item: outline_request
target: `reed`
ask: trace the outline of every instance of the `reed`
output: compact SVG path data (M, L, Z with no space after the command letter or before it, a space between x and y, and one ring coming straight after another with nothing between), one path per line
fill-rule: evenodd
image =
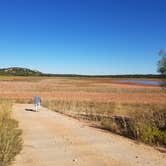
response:
M94 121L99 126L103 128L111 131L118 134L131 138L150 144L161 145L166 146L166 105L142 104L136 103L134 104L124 103L104 102L78 101L53 100L51 101L46 101L42 104L50 109L63 114L77 118L85 119L90 121Z
M12 118L11 113L12 103L8 101L2 101L1 99L0 104L0 166L7 166L12 163L12 162L17 154L21 151L22 147L22 140L21 136L22 132L19 128L18 130L18 122Z

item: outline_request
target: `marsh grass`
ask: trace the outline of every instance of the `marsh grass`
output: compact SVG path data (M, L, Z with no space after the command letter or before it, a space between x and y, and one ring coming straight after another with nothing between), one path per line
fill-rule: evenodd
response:
M28 100L32 98L37 94L41 96L43 100L57 100L61 99L62 101L65 97L65 100L80 100L84 101L85 100L89 101L102 102L110 102L108 101L126 103L126 102L131 103L152 103L161 104L165 103L166 94L163 92L162 88L158 87L148 87L140 86L122 85L116 84L112 78L82 78L52 77L28 77L0 76L0 98L4 98L13 100L18 99L21 101L26 99Z
M18 130L18 122L11 117L11 113L12 103L8 101L0 101L0 166L7 166L12 163L12 162L17 154L21 151L22 147L22 140L21 136L22 132L19 128Z
M158 144L166 146L166 106L165 108L161 108L156 111L156 106L151 106L151 108L148 112L144 111L141 113L137 113L133 114L133 118L132 120L134 137L146 143L153 144Z
M95 119L97 120L100 115L104 116L113 115L115 108L115 104L110 102L101 102L83 101L76 101L58 100L51 100L47 101L44 101L43 105L54 111L69 115L71 115L84 118L91 119Z
M166 94L161 87L152 87L124 85L116 84L115 82L118 78L115 79L111 78L103 78L63 77L28 77L0 76L0 98L5 98L17 103L33 103L33 97L37 94L41 96L44 105L55 111L77 118L85 119L96 123L100 125L104 128L116 133L148 143L153 144L165 144L165 128L160 125L165 123L166 118L162 118L166 108L165 100Z
M5 76L1 75L0 76L0 81L10 81L14 82L18 81L29 82L38 82L44 79L49 78L47 77L43 77L35 76L37 77L33 76L7 76L3 75Z
M142 104L126 104L122 103L104 102L99 102L77 101L53 100L51 101L45 101L44 106L48 107L48 108L61 113L71 116L75 118L80 118L96 122L101 125L102 128L127 137L141 141L145 143L166 146L166 105Z

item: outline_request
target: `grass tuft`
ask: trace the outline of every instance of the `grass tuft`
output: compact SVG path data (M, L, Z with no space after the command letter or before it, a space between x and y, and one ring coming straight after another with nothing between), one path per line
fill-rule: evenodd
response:
M21 136L22 132L19 128L18 130L18 122L11 117L11 112L12 104L8 101L0 101L0 166L7 166L12 163L12 162L17 154L21 151L22 147L22 140Z

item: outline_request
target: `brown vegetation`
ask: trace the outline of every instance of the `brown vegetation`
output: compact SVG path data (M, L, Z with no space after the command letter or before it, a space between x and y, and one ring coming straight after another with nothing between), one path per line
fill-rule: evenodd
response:
M128 103L145 103L164 104L165 102L166 94L158 87L145 87L136 85L130 86L132 85L120 85L113 82L111 78L62 78L54 77L56 78L36 77L37 78L31 77L9 77L9 81L4 81L7 80L3 78L3 81L0 81L0 98L17 99L28 99L28 100L32 99L34 95L38 94L45 100L54 100L52 99L58 100L83 101L109 102Z
M18 122L11 117L11 102L7 101L0 101L0 166L8 166L14 159L17 154L21 151L22 147L22 139L21 137L22 131L18 129Z
M74 78L56 77L52 78L46 77L12 77L12 79L7 81L3 78L0 82L0 98L12 99L16 102L30 103L35 95L41 95L44 105L55 111L78 118L82 118L92 120L104 128L123 135L137 139L150 144L159 144L166 145L166 131L166 93L160 87L142 86L138 85L120 84L115 83L115 79L107 78L82 78L72 77Z
M166 146L166 105L142 104L130 104L106 102L97 102L77 101L73 101L56 100L52 101L45 101L44 106L48 107L48 108L66 115L76 118L89 120L95 122L98 126L116 133L122 135L139 140L146 143L153 144L162 145Z

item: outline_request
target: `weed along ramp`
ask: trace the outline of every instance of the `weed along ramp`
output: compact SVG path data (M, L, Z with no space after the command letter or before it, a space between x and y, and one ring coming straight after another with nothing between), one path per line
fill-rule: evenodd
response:
M29 110L33 110L33 105L29 104L16 104L13 109L14 117L20 122L20 127L23 131L23 135L24 143L22 152L17 156L16 160L12 166L51 166L55 165L62 166L68 165L69 166L77 165L86 166L93 166L91 165L100 166L115 166L134 165L166 166L166 154L160 152L152 147L142 144L138 144L131 140L114 134L90 127L86 124L77 120L58 113L54 112L42 107L40 112L26 111Z

